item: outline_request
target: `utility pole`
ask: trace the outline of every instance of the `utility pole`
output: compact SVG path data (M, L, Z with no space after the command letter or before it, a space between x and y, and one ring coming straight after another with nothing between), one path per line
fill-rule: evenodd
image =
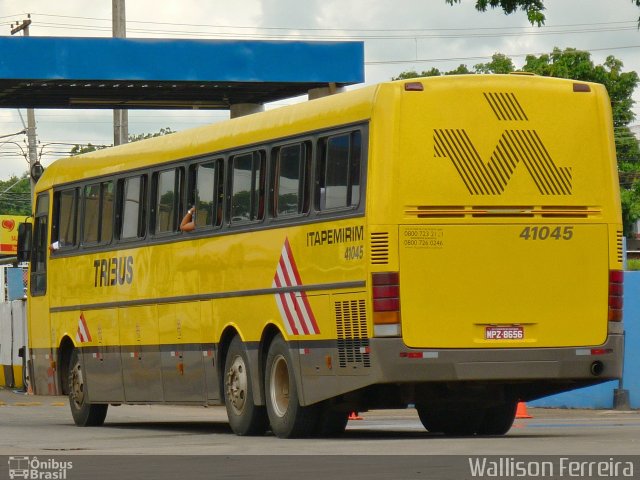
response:
M112 30L114 38L126 38L126 25L125 0L112 0ZM120 145L128 142L128 111L123 109L114 109L113 112L114 136L114 145Z
M37 178L34 179L35 170L41 170L38 159L37 152L36 129L36 123L34 109L29 107L27 110L27 132L28 148L29 168L31 191L31 198L33 199L34 186ZM21 22L17 21L15 25L11 24L11 36L21 31L23 32L23 36L28 37L29 35L29 27L32 22L30 18L30 14L28 14L27 19Z

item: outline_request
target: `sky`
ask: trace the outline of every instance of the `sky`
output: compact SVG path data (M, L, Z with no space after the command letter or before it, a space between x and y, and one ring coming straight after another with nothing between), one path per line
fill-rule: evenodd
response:
M506 15L499 9L482 13L475 11L475 0L463 0L461 4L450 6L442 0L220 0L205 2L198 0L128 0L126 5L127 37L152 38L327 40L355 40L365 42L365 85L386 81L406 70L424 71L436 67L442 71L450 70L463 63L469 66L488 61L493 53L500 52L512 57L517 68L523 64L525 55L551 52L554 47L571 47L590 51L594 62L600 65L609 54L623 61L625 71L640 71L640 32L638 28L639 8L630 0L545 0L546 25L540 28L531 26L523 12ZM11 24L31 14L30 36L111 36L111 1L61 0L0 0L0 35L10 35ZM67 155L73 144L109 145L113 143L112 111L108 110L58 110L38 109L36 115L38 154L45 167L57 158ZM162 111L138 110L129 112L129 134L156 132L167 127L176 131L228 119L227 111ZM22 134L1 138L23 130L22 116L26 122L26 110L0 108L0 181L27 171L26 136ZM640 124L640 87L633 110L638 117L633 124ZM277 108L292 102L280 101L266 107Z

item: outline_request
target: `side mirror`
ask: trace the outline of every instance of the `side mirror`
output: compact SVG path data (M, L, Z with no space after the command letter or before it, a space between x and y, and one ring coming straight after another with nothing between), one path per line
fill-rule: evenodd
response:
M32 247L32 225L29 223L21 223L18 227L18 235L17 254L17 258L19 262L26 262L30 260Z

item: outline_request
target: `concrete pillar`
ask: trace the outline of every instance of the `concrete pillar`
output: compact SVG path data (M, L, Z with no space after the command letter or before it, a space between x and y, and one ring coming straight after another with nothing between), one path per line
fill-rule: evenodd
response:
M232 104L230 107L230 118L235 118L256 113L263 112L264 110L264 105L257 103L240 103L236 104Z
M308 99L313 100L345 91L345 87L337 87L335 83L329 83L328 86L311 89L308 92Z

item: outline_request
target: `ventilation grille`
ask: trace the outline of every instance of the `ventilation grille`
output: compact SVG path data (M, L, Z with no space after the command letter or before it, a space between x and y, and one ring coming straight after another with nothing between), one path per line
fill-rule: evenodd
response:
M384 265L388 264L389 258L389 232L377 232L375 233L371 233L370 241L371 263L375 265Z
M623 245L623 232L618 230L617 235L617 255L618 261L619 263L623 263L624 258Z
M428 206L412 205L410 206L405 206L405 216L412 218L436 218L509 217L536 218L590 218L599 216L603 211L599 208L595 207L577 206L540 206L536 207L532 206Z
M370 367L369 341L367 328L365 299L360 300L342 301L335 302L335 308L337 331L337 336L339 363L339 368L360 367Z
M518 121L526 121L529 119L518 101L514 93L509 92L501 93L496 92L494 93L484 93L484 96L496 116L499 120Z

